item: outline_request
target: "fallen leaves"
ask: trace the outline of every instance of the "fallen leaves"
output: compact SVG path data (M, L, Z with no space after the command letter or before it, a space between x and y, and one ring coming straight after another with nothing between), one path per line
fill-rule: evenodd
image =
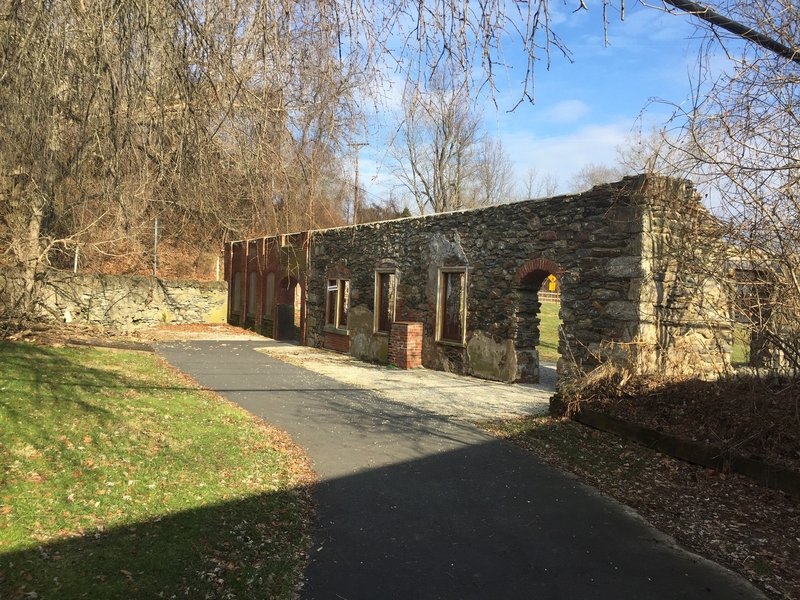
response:
M482 425L491 432L508 439L552 463L577 475L592 486L634 508L656 527L669 534L693 551L738 571L775 598L800 598L800 537L800 499L762 487L740 475L725 475L661 455L644 447L623 441L611 434L592 430L567 419L540 418L502 421Z

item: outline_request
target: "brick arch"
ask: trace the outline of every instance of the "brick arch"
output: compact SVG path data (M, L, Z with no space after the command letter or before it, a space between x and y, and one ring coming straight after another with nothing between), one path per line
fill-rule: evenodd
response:
M293 302L294 299L295 287L300 283L298 279L289 275L284 275L283 277L279 277L279 273L276 273L276 302L281 303Z
M564 273L563 268L553 261L545 258L535 258L528 261L517 270L515 280L518 285L530 281L531 275L543 272L545 277L550 274L558 276Z
M517 369L514 381L530 383L537 383L539 379L539 356L537 348L540 341L539 322L539 313L541 305L538 296L539 290L546 278L551 274L558 276L564 274L564 269L552 260L540 257L528 260L516 272L516 329L514 343L517 361Z

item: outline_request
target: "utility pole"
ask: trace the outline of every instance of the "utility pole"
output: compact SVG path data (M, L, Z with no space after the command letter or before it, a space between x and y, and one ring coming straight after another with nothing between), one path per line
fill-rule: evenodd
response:
M359 151L360 147L369 145L365 142L351 142L349 145L355 148L355 181L354 194L353 217L353 225L358 224L358 208L359 186Z
M156 216L154 223L154 234L153 257L153 278L157 277L158 265L158 219Z

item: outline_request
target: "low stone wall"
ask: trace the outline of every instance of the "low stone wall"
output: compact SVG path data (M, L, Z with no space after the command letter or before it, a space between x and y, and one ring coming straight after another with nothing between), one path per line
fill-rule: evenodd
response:
M39 303L34 317L52 321L89 323L126 330L131 330L166 323L225 323L227 315L227 282L202 282L179 280L169 280L140 276L119 276L65 273L57 270L44 273L40 280Z

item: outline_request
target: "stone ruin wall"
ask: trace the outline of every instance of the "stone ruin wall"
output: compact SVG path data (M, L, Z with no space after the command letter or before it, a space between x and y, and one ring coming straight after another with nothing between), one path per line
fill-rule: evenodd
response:
M727 250L721 242L716 221L702 205L692 186L675 180L658 179L651 183L651 200L643 206L643 239L642 254L645 278L642 290L640 323L641 361L640 371L670 374L675 377L711 377L723 374L731 368L730 357L733 341L733 308L729 281L731 276Z
M308 275L307 344L324 347L325 280L331 268L338 265L350 273L351 309L349 320L350 354L366 360L386 361L387 337L373 332L374 274L376 268L396 266L399 282L396 321L419 321L424 324L423 363L430 368L505 381L538 380L538 328L535 292L542 279L534 276L535 285L526 287L524 277L549 264L560 269L562 327L559 374L585 373L605 359L623 360L636 372L659 371L705 373L724 369L729 342L720 342L719 325L727 319L727 302L706 274L690 274L686 263L677 279L665 257L674 249L664 230L683 240L686 215L670 213L677 195L683 207L698 204L691 188L679 183L668 188L638 177L578 195L517 203L469 211L323 231L312 234L311 269ZM467 340L464 347L435 341L436 304L439 268L450 266L468 267ZM674 199L664 204L665 193Z
M727 366L730 347L729 305L708 270L692 262L673 259L697 233L692 228L709 219L689 184L641 176L598 187L585 193L456 212L238 242L227 247L226 277L230 281L238 270L240 282L256 281L259 307L264 306L263 283L258 276L269 271L284 275L269 248L294 243L297 254L307 256L295 278L303 292L301 340L308 345L345 351L360 359L386 363L389 350L388 334L375 332L375 272L380 269L394 269L398 281L395 321L420 322L423 326L423 364L429 368L503 381L538 381L538 304L536 293L544 277L557 270L561 288L561 317L559 379L584 374L606 361L638 373L663 373L668 376L716 374ZM441 268L464 267L467 271L467 307L465 344L436 340L436 310ZM349 279L350 303L346 332L325 326L326 290L328 278ZM236 325L268 323L269 314L246 320L242 300L249 296L245 288L239 290L240 312L232 312L229 319Z

